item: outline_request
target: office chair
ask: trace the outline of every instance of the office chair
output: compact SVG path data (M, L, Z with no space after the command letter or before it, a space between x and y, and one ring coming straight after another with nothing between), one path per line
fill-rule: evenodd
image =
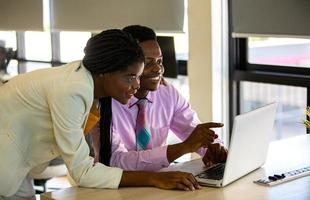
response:
M36 189L36 194L38 194L46 192L46 182L52 178L57 177L64 176L68 174L67 168L62 159L63 158L57 157L50 162L48 166L42 173L38 174L32 174L31 176L34 180L34 184L35 188L37 188L36 186L42 187L43 188L42 190L38 189ZM55 188L53 189L57 189L59 188Z

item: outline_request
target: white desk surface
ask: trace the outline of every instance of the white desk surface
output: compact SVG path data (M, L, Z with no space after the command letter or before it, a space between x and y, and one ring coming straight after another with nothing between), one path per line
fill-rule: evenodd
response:
M218 188L204 187L203 189L192 192L171 190L163 190L155 188L145 188L141 187L135 188L122 188L113 190L111 189L91 189L87 188L73 187L58 191L45 193L41 194L41 200L59 199L74 200L79 200L90 199L94 200L105 199L118 199L135 200L139 199L158 200L163 200L167 199L172 200L195 199L230 200L288 200L310 200L310 176L308 176L278 185L269 187L254 184L253 181L266 176L289 171L310 165L310 135L304 135L279 141L272 142L269 149L267 160L264 166L244 177L223 188Z

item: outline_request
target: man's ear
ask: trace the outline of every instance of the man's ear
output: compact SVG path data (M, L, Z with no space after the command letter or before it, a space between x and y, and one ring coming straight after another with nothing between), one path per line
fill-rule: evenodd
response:
M165 77L161 77L161 79L160 84L166 86L168 85L168 82L163 78Z

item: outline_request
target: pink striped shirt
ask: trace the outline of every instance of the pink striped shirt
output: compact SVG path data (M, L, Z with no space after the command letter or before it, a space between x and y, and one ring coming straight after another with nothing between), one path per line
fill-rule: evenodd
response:
M152 143L153 147L151 150L139 151L136 150L136 137L135 130L138 107L136 106L137 98L133 97L127 105L123 105L115 100L112 100L112 135L111 139L112 149L112 154L110 164L112 166L121 168L125 170L140 170L155 171L170 165L167 158L167 139L169 130L184 142L194 129L200 122L196 114L191 108L189 104L172 85L164 86L160 85L158 90L148 93L147 98L149 102L146 108L152 137ZM95 154L95 161L98 161L100 143L99 142L99 135L100 133L98 124L91 132L93 139L93 143ZM197 152L203 156L206 150L202 148ZM216 142L222 142L218 138Z
M112 155L110 165L128 170L149 170L151 171L158 170L169 165L166 154L167 152L167 138L169 130L170 130L179 138L183 141L188 137L196 126L196 125L200 123L196 113L192 110L189 104L172 85L164 86L160 85L158 90L148 93L147 98L149 102L147 105L147 112L152 138L153 150L136 151L136 137L135 130L138 108L135 104L138 100L137 98L133 97L127 105L123 105L115 100L112 101L112 111L113 115L112 120L113 124L112 129Z

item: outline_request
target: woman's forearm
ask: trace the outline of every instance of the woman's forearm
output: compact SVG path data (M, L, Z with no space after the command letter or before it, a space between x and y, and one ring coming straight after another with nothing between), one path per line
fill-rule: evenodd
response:
M122 178L120 183L120 187L133 186L137 186L135 187L142 186L155 186L152 180L154 180L154 174L155 172L134 171L123 171L123 173Z

